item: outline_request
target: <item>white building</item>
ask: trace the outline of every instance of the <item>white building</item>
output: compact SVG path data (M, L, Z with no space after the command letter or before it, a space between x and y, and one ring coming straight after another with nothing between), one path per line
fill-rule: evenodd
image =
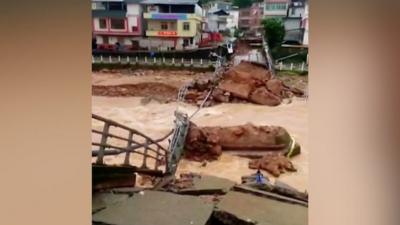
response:
M205 19L207 24L206 26L206 30L214 32L220 31L226 31L227 29L231 30L232 34L235 27L238 27L239 15L239 11L237 7L233 6L231 2L223 1L215 1L207 3L203 6Z
M229 13L224 10L217 10L219 11L209 12L207 14L207 30L212 32L225 31L228 27L227 28Z
M287 16L289 5L291 1L289 0L265 0L264 3L264 13L263 13L265 18L284 18Z
M227 28L231 29L238 28L239 18L239 8L235 6L234 6L230 9L229 14L230 14L227 20Z
M309 42L309 38L308 40L309 34L309 6L308 2L306 2L305 7L305 12L302 21L302 26L304 29L303 45L307 45L308 47Z

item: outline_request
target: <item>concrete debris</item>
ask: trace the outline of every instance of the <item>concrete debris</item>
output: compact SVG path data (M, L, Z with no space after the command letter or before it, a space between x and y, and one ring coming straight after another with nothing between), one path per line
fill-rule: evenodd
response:
M234 191L230 191L226 195L222 196L222 200L217 205L217 214L213 213L213 216L218 218L226 224L243 224L272 225L270 224L279 225L304 225L308 224L308 208L302 205L279 201L271 198L263 198L251 194Z
M250 220L252 219L246 218L248 219L243 219L239 218L235 215L231 213L225 211L219 210L215 210L212 215L210 222L210 224L214 224L233 225L255 225L258 223Z
M246 193L259 197L271 199L279 201L293 204L297 204L303 206L308 207L308 202L307 200L297 199L290 196L287 196L280 193L269 191L271 190L265 190L258 188L251 187L246 185L235 185L232 189L239 192Z
M244 125L224 127L199 127L191 122L185 145L185 157L194 161L215 160L221 155L223 151L235 150L236 151L276 151L285 154L288 152L292 140L288 132L284 128L277 126L256 126L250 123ZM300 146L296 143L295 146L296 152L291 155L295 155L300 153Z
M92 218L93 222L98 223L118 225L162 225L166 224L171 225L175 225L190 224L190 221L197 225L205 225L211 216L213 209L213 204L206 204L203 200L196 196L179 195L167 192L151 191L144 191L144 195L136 194L122 201L119 201L113 204L106 204L106 208L98 212L93 214Z
M253 174L249 176L243 176L242 179L242 184L247 186L253 188L264 191L266 191L274 193L288 197L300 200L306 202L308 202L308 196L307 192L300 192L300 191L281 181L277 180L276 180L274 184L272 184L267 176L264 176L264 182L260 184L256 182L256 174Z
M276 106L282 103L283 99L295 96L304 96L304 92L297 88L292 88L286 85L280 80L272 77L271 74L264 65L258 63L243 61L242 62L226 71L221 77L218 77L213 80L195 80L189 90L189 91L185 98L187 102L194 103L205 98L204 92L206 93L216 85L212 95L208 100L210 105L227 102L249 102L262 105Z
M194 173L184 173L180 174L180 178L168 184L164 189L170 191L181 194L194 195L218 195L225 194L231 188L235 185L235 182L226 179L208 175L202 175Z
M254 159L249 162L249 168L254 169L262 169L272 174L273 176L278 177L283 173L286 171L295 172L296 170L290 160L281 153L273 152L269 152L271 153L266 153L262 158L258 159Z

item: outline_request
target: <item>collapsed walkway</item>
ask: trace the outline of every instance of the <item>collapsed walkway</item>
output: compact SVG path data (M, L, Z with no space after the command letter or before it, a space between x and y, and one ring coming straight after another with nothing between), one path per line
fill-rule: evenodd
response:
M308 225L308 200L301 200L259 189L263 187L252 187L246 184L236 184L231 181L211 176L201 176L194 174L187 174L184 180L174 184L166 189L158 190L130 189L115 189L111 192L96 193L93 197L93 224L132 225L161 225L165 224L174 225L188 224L209 225L257 225L261 224L268 225ZM281 186L280 190L290 190L290 187Z
M175 128L171 139L166 143L170 133L158 139L153 139L135 130L131 133L140 134L135 138L127 138L124 147L116 146L121 142L115 142L111 139L107 145L97 145L104 148L102 153L107 156L106 152L112 152L114 159L110 161L106 160L100 163L98 158L94 162L100 164L110 162L109 169L114 167L115 159L119 159L123 168L131 168L134 173L134 182L128 184L118 180L111 185L119 184L123 187L100 186L101 192L95 192L93 199L93 218L94 224L107 224L122 225L139 224L148 225L167 224L203 224L207 225L228 224L297 224L302 225L307 223L307 212L308 198L299 200L295 196L305 196L292 188L285 187L275 188L278 183L273 184L268 182L267 186L259 189L251 185L237 183L219 178L201 175L189 175L193 180L188 179L179 172L181 179L176 179L174 175L181 165L180 159L184 154L184 148L187 144L185 134L189 127L179 131L175 122ZM140 174L142 179L147 177L152 185L148 188L142 188L136 185L136 174ZM249 209L255 207L267 208L267 210L247 212L242 207ZM206 116L208 110L201 110L197 115ZM137 149L133 148L129 141L136 141ZM111 133L102 131L102 139ZM132 154L142 155L130 161ZM116 122L107 121L115 126ZM127 175L119 170L118 174ZM291 215L291 218L286 218L285 215ZM147 161L152 158L153 163ZM130 180L129 177L121 178ZM98 157L98 153L92 156ZM210 142L216 144L215 140ZM198 211L197 215L192 213ZM287 149L287 142L284 149ZM126 130L134 130L130 128Z

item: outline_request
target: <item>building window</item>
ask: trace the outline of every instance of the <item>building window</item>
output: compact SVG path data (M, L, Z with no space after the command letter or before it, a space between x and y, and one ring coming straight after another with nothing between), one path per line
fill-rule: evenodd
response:
M183 22L183 30L188 31L190 30L190 23L188 22Z
M125 29L125 20L123 19L112 19L110 20L111 28L112 29L116 29L121 30Z
M92 5L92 10L105 10L106 8L106 3L100 2L93 2Z
M108 36L103 36L103 43L105 44L109 44L109 40Z
M110 2L108 3L109 8L107 8L111 11L126 11L126 5L125 3L117 2Z
M185 47L189 45L189 39L184 39L183 42L183 47Z
M99 21L99 28L102 29L106 29L107 27L107 23L106 19L102 18L100 18Z
M162 22L161 25L161 30L168 30L168 23Z
M267 10L286 10L287 6L287 4L285 3L274 3L270 4L267 4L266 7Z

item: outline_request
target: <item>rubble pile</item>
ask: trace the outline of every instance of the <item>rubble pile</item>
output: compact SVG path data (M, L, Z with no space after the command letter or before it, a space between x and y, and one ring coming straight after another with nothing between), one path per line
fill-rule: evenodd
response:
M267 171L276 176L278 176L285 171L295 171L294 167L289 160L285 156L289 154L293 156L300 153L300 146L296 143L294 143L288 132L284 128L277 126L256 126L250 123L238 126L222 127L199 127L191 122L185 143L185 158L191 160L201 162L205 160L217 160L223 151L234 151L239 152L254 151L263 153L249 163L249 167L253 169L262 169Z
M266 153L263 157L258 159L254 159L249 162L249 168L254 169L262 169L267 171L276 177L278 177L283 173L286 171L295 172L296 170L290 160L282 154L280 153L274 152L272 153Z
M275 183L272 183L266 175L264 178L264 182L259 184L256 180L256 174L253 174L249 176L242 176L242 184L240 185L235 186L234 189L239 189L239 190L244 188L244 186L257 189L260 190L274 193L303 201L308 203L308 195L307 191L302 192L291 186L279 180L275 180Z
M206 107L214 104L226 102L242 103L249 102L262 105L276 106L282 103L283 98L290 98L294 96L301 96L304 94L302 90L285 85L283 81L277 78L273 78L269 70L263 65L255 62L242 61L241 63L229 69L220 77L218 77L214 80L196 80L188 90L186 97L186 101L190 103L198 104L206 97L209 90L213 89L212 94L206 103Z
M198 174L192 173L182 173L184 174L180 174L180 178L178 179L176 179L172 182L168 184L167 185L166 189L170 191L175 192L179 191L183 189L192 188L194 185L194 178L200 178L202 177Z

